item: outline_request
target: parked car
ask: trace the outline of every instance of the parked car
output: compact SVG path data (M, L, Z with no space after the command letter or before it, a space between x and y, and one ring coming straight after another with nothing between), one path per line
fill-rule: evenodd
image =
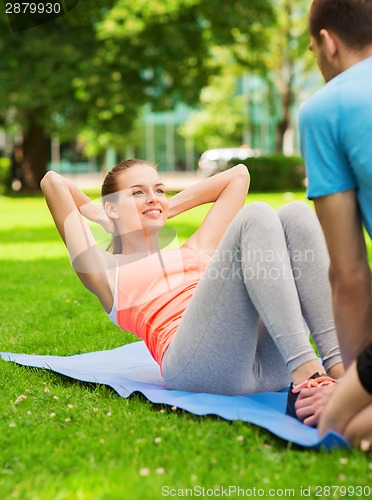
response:
M259 156L260 154L258 150L252 149L246 146L235 148L222 148L206 150L199 159L198 164L198 174L204 178L217 173L226 169L229 161L233 159L240 160L246 160L247 158Z

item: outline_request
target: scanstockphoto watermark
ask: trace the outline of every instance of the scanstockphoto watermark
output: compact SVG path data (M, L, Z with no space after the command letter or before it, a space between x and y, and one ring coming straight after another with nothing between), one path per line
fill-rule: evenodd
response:
M33 2L14 0L3 0L4 9L9 21L11 30L14 33L22 31L44 24L64 15L78 4L79 0L37 0Z
M270 497L274 498L283 497L296 497L296 492L294 488L282 489L276 489L272 488L268 489L254 487L250 488L245 488L233 485L225 486L220 486L212 488L196 485L191 488L173 488L169 486L162 486L162 497L205 497L209 498L218 497Z
M236 485L220 486L212 488L196 485L191 488L176 488L166 485L162 487L162 497L169 497L243 497L254 498L258 497L277 498L301 498L318 497L322 498L326 497L335 498L353 498L357 497L368 498L371 494L371 489L369 486L353 485L348 486L344 485L327 485L305 486L300 486L296 488L264 488L255 486L248 488L244 488Z

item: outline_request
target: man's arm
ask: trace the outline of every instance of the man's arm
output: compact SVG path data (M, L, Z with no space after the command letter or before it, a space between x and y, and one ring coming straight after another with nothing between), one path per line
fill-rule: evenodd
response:
M372 395L367 392L361 384L357 371L356 362L353 362L343 378L338 385L328 404L320 416L318 427L318 431L320 436L331 430L335 431L345 436L355 444L359 445L361 438L370 436L372 432L371 414L372 410Z
M372 335L372 306L371 283L371 272L369 267L364 237L354 189L314 199L316 211L324 232L331 260L330 271L330 279L332 287L333 305L336 325L340 346L345 368L347 368L366 345L370 342Z

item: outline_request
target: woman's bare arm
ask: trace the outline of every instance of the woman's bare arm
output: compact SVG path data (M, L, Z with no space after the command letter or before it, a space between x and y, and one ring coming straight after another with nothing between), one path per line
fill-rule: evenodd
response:
M192 208L208 203L213 203L213 204L201 226L187 242L188 246L194 246L206 251L214 251L218 244L227 227L238 212L244 205L250 181L250 176L247 168L244 164L240 164L227 170L187 188L170 199L169 219Z
M112 223L100 206L95 204L71 182L55 172L48 172L41 181L41 188L57 228L69 252L71 262L79 278L88 289L97 296L106 309L109 310L112 300L111 285L108 280L106 271L115 265L112 255L100 249L82 215L90 220L98 223L109 231Z

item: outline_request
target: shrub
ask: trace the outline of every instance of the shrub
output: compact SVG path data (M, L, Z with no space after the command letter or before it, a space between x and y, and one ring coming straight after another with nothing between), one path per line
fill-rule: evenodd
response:
M251 181L250 192L257 192L280 191L304 190L306 177L304 164L302 158L297 156L287 156L277 154L273 155L249 158L245 160L233 159L229 161L228 168L238 163L242 163L246 165L251 175Z
M9 182L10 174L11 162L9 158L4 157L0 157L0 190L3 190L4 186Z

